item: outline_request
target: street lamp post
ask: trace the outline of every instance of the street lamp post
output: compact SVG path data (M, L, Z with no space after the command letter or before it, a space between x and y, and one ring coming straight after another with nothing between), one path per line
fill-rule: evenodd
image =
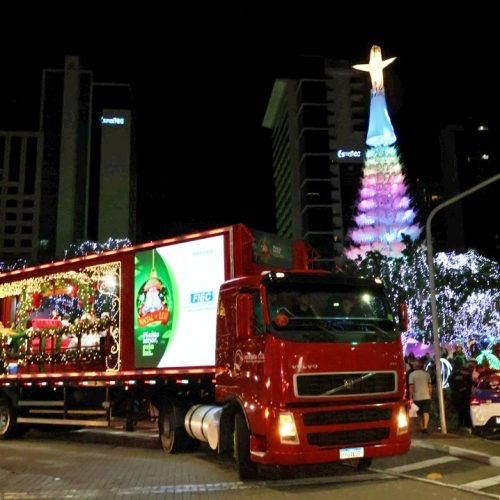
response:
M444 399L443 394L440 357L441 359L441 350L437 312L435 277L433 258L433 250L431 228L432 219L438 211L454 203L496 181L500 180L500 173L451 198L434 208L428 216L426 224L427 258L429 270L429 275L431 302L433 337L435 356L437 390L440 416L441 430L443 434L447 434Z

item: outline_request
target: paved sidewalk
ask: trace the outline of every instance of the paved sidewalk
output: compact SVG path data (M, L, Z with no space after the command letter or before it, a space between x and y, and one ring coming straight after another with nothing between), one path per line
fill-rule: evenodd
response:
M417 447L437 450L450 455L468 459L495 466L500 466L500 440L498 436L492 436L488 439L470 434L456 434L452 433L442 434L439 430L435 430L427 435L416 433L412 434L412 447Z

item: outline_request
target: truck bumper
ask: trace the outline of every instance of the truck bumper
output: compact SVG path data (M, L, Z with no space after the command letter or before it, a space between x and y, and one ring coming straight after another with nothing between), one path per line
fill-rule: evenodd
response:
M373 458L405 454L410 446L409 421L405 402L391 402L374 405L350 405L331 407L312 407L283 410L276 408L272 408L261 435L253 434L250 440L251 460L263 464L286 465L315 464L333 462L355 458ZM280 413L283 417L284 427L280 428Z
M308 451L303 449L300 445L294 447L291 445L282 450L251 451L251 456L252 460L258 463L272 465L286 465L317 464L341 461L340 454L341 448L335 448L312 450ZM409 436L407 439L402 439L390 444L380 444L365 446L354 445L350 446L347 445L343 448L349 448L354 447L359 448L363 448L364 457L370 457L374 458L405 454L409 450L410 444Z

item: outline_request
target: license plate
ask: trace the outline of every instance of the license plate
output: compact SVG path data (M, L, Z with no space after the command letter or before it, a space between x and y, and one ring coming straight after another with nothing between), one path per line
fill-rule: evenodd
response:
M364 457L364 448L360 447L356 447L358 448L350 448L340 449L340 459L346 459Z

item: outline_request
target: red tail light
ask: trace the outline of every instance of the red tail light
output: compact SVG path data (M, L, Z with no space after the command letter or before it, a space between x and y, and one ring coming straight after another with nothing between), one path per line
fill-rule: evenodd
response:
M470 405L473 406L481 405L484 402L481 400L476 398L472 398L470 402Z

